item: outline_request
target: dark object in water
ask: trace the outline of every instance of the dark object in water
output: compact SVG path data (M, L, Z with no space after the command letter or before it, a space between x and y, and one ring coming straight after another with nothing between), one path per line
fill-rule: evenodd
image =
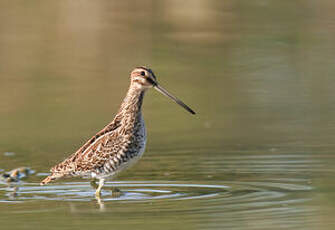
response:
M23 178L27 177L32 174L34 173L34 171L27 167L21 167L14 169L8 172L7 172L0 174L0 181L8 183L13 182L17 182L21 180Z

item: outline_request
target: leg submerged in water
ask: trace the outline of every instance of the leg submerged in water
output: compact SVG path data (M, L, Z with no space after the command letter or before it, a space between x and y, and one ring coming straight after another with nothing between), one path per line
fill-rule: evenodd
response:
M98 187L97 182L96 184L96 179L92 179L90 182L91 187L96 190Z
M105 179L99 179L99 184L97 190L96 188L95 196L99 198L100 198L102 188L104 185Z

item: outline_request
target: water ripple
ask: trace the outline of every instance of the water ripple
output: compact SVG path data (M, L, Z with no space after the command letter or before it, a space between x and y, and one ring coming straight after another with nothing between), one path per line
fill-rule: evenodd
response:
M172 182L146 181L136 182L129 181L125 182L108 182L104 188L102 193L103 201L126 202L148 202L169 201L202 200L214 206L218 203L226 209L232 209L245 210L249 208L269 208L275 205L281 205L306 201L306 199L297 199L291 194L294 192L306 192L311 190L312 186L291 183L257 182L221 182L221 184L192 183ZM8 187L4 186L0 187L0 203L22 202L38 200L61 201L78 201L85 202L95 200L94 195L94 189L86 182L64 182L41 187L36 183L22 183L17 187ZM122 192L117 196L111 191L115 187L119 188Z

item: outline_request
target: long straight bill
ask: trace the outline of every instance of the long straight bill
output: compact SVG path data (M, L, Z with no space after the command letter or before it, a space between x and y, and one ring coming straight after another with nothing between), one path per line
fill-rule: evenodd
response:
M159 92L173 100L178 104L184 108L185 109L192 114L195 114L195 112L189 107L180 100L171 94L166 90L162 87L160 85L156 84L155 86L154 84L154 88Z

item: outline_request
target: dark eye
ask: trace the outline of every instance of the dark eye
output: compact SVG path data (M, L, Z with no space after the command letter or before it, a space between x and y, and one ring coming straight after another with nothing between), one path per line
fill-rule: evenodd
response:
M145 76L145 72L143 71L142 70L140 74L143 76Z

